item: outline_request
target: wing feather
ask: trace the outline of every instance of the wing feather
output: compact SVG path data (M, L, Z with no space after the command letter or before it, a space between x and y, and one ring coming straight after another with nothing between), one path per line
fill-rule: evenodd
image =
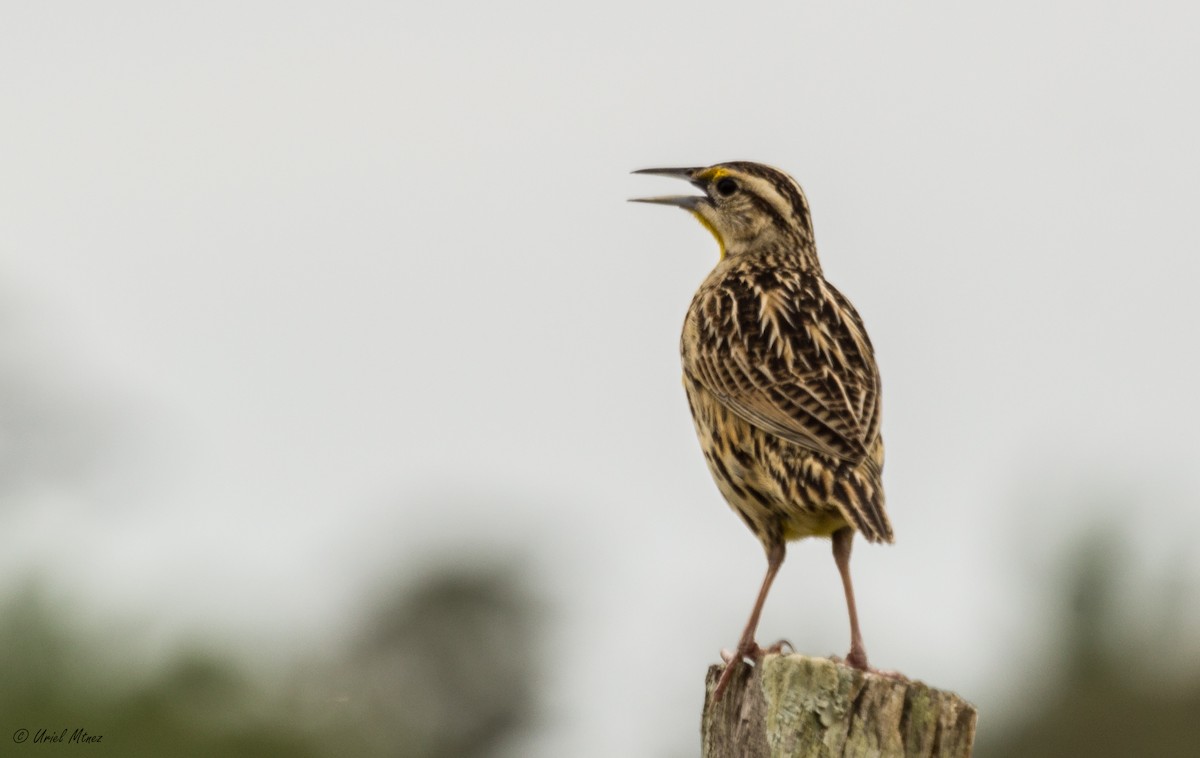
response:
M717 279L702 286L690 308L683 339L683 368L733 412L756 426L806 448L855 463L865 460L878 433L880 393L879 378L873 352L860 318L848 300L817 273L774 266L749 264L723 272Z

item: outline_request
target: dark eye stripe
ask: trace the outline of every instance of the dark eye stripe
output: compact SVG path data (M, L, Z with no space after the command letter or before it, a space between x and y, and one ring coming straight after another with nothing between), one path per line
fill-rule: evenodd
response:
M785 174L770 167L752 163L736 162L729 165L752 176L756 176L768 181L785 200L792 210L792 214L802 227L811 235L812 230L807 203L801 192L797 190L792 180Z
M765 199L750 193L746 193L750 198L755 207L771 218L774 225L781 229L787 229L791 227L774 205Z
M776 183L777 188L787 201L793 210L793 214L810 233L811 231L808 208L804 198L795 188L791 181L786 178Z

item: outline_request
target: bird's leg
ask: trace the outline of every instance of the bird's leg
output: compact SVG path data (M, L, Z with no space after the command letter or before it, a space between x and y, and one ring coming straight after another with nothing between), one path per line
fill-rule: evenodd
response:
M861 670L869 670L866 652L859 625L849 566L854 531L849 527L843 527L832 534L833 555L842 579L849 615L851 638L851 648L845 659L847 664Z
M759 658L762 652L754 640L762 609L769 590L785 556L785 544L781 541L770 544L767 548L768 568L752 612L739 641L736 651L728 661L714 690L713 701L717 701L727 686L737 665L746 657Z

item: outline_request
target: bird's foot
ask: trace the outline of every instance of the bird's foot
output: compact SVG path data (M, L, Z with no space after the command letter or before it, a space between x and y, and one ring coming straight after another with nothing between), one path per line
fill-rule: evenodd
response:
M865 651L860 647L855 646L850 650L845 659L845 664L851 667L861 670L866 671L870 670Z
M794 647L788 640L782 639L768 647L762 649L762 654L790 654L796 652Z
M713 703L718 701L732 678L734 672L740 663L747 662L756 666L766 654L782 654L786 648L788 652L795 650L789 641L781 640L765 648L760 647L755 641L742 642L734 652L724 648L719 652L726 665L718 681L713 693Z
M899 671L893 670L869 668L868 672L878 676L901 682L908 682L909 678Z
M851 651L844 659L839 656L835 655L830 656L830 659L837 663L851 667L867 673L898 681L908 681L908 677L898 671L893 670L879 669L869 666L865 654L855 655L855 651Z
M763 654L761 648L754 642L740 644L735 652L725 649L721 649L721 656L726 664L716 685L713 692L713 704L720 700L731 679L734 672L744 660L750 659L754 662L760 660Z
M794 648L788 640L780 640L764 649L752 641L749 647L744 650L732 651L726 648L721 649L720 654L723 661L728 664L736 660L742 660L749 659L756 664L765 654L781 654L794 652Z

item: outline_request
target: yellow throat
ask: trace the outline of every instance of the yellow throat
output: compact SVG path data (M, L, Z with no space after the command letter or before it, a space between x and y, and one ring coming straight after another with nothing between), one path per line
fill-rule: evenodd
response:
M697 219L702 226L710 232L719 245L719 249L720 261L726 257L726 247L722 238L715 227L697 211L691 211L692 215Z

